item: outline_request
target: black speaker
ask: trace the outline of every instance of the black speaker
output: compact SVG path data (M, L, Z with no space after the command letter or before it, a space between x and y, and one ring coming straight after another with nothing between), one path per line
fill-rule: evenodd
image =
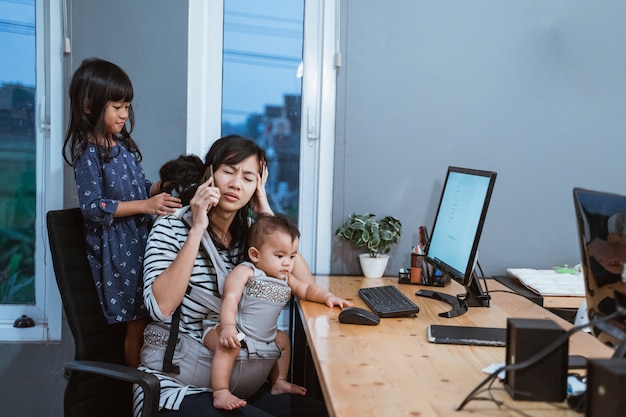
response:
M565 399L567 388L568 356L568 340L564 340L563 344L551 353L533 365L522 369L507 370L505 377L505 387L514 400L560 402ZM532 319L508 318L507 323L506 365L515 365L527 360L537 354L565 333L565 330L552 320L542 319Z
M620 358L614 359L589 359L587 367L586 410L585 415L588 417L620 417L624 415L626 408L626 395L624 395L624 387L626 387L626 359Z

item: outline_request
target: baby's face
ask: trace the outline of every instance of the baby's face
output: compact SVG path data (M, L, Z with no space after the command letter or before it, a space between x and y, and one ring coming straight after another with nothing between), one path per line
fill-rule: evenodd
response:
M268 276L280 279L286 279L289 274L293 271L295 261L298 251L298 246L299 242L297 238L292 241L291 236L285 232L276 231L266 237L260 248L258 248L257 260L253 260L257 268L263 270Z

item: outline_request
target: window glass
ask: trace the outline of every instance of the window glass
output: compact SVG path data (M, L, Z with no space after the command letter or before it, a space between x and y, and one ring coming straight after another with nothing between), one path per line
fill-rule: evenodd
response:
M36 78L35 23L35 0L2 0L0 4L0 84L0 304L35 304L35 264L34 260L35 240L36 194L35 96Z
M255 139L268 153L270 175L267 186L268 196L273 210L287 215L296 223L298 219L301 107L301 74L304 1L273 0L260 2L256 0L224 0L222 136L233 133Z

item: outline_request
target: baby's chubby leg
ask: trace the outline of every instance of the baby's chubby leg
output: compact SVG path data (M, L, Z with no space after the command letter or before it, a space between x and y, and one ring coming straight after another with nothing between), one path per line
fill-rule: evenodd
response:
M229 383L233 365L239 353L240 348L230 348L222 346L219 340L219 335L216 329L212 329L207 332L204 339L204 345L210 350L214 352L214 356L211 363L211 386L213 390L213 406L218 409L231 410L245 406L247 402L231 393L229 389Z
M290 363L290 352L291 348L288 335L281 331L277 332L276 342L281 349L281 356L270 372L271 394L276 395L286 393L305 395L306 393L306 388L286 381Z

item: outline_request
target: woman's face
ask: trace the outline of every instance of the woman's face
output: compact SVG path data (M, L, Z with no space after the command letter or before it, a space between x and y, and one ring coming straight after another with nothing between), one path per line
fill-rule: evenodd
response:
M214 173L214 186L218 187L221 195L218 207L223 210L230 211L237 211L248 203L256 191L258 175L259 175L259 161L257 155L252 155L236 165L230 165L224 164L220 165Z

